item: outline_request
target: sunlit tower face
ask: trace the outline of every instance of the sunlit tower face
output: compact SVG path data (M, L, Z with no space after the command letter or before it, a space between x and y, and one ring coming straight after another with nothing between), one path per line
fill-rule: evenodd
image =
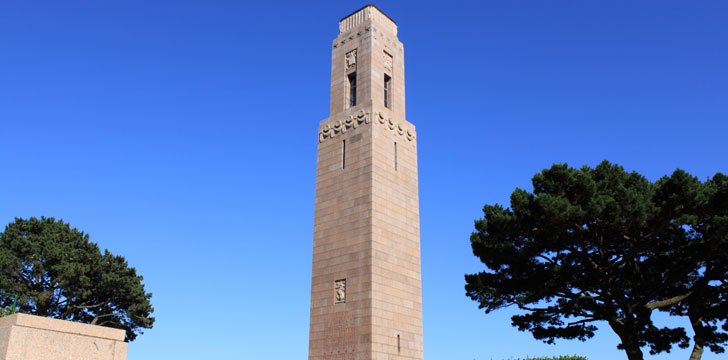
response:
M422 359L422 316L416 128L405 119L404 49L397 37L397 25L376 7L369 5L340 20L339 34L332 44L330 116L319 125L314 231L309 360Z

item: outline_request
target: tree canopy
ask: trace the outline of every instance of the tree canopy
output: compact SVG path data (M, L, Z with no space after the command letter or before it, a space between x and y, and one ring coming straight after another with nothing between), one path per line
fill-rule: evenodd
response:
M510 208L485 204L483 218L476 221L471 240L473 252L488 268L483 272L466 275L466 294L487 312L514 305L523 311L510 319L520 331L530 331L535 338L552 344L556 338L586 340L593 336L600 322L606 322L622 341L617 347L625 350L629 359L643 359L642 347L648 346L652 354L670 350L672 346L689 347L690 341L684 328L657 327L650 318L654 310L664 311L676 316L688 316L694 332L692 359L699 359L705 346L715 353L722 353L728 338L728 178L720 173L703 182L679 169L653 183L636 172L626 173L622 167L604 161L596 167L571 168L564 164L556 164L533 177L533 193L517 188L512 194Z
M145 291L142 279L123 257L114 255L107 250L102 253L97 244L89 241L89 236L62 221L43 217L39 219L33 217L27 220L18 218L7 226L0 236L0 290L19 294L18 311L48 317L124 329L127 341L133 341L143 328L151 328L155 319L151 316L153 308L150 302L152 294ZM1 299L0 306L8 306L8 299Z

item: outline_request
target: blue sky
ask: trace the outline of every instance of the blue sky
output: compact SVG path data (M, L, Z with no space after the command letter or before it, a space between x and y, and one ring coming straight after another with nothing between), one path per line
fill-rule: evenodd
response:
M338 33L338 20L366 3L351 1L284 2L204 1L46 1L6 0L0 3L0 223L10 223L14 217L56 216L89 233L100 246L123 256L143 275L155 309L156 326L130 344L129 359L306 359L307 352L317 127L328 115L331 41ZM594 166L605 158L655 180L679 167L702 179L728 170L728 66L728 5L723 1L382 1L375 4L397 22L405 53L408 120L418 127L425 357L429 359L498 359L526 355L581 354L593 360L624 358L610 329L602 323L596 337L588 342L562 341L548 346L511 327L508 310L485 315L464 294L464 275L484 268L470 252L469 235L485 203L506 203L515 187L530 189L531 175L556 162ZM686 359L685 350L653 358Z

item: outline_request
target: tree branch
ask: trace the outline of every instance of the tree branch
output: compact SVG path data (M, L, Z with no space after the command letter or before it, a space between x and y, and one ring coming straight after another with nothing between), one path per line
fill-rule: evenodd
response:
M80 309L86 309L100 307L104 305L104 303L99 303L101 304L89 305L72 305L68 307L70 307Z
M96 325L99 319L111 316L115 316L116 314L111 313L113 314L96 315L93 320L92 319L91 325Z
M582 324L590 322L598 321L599 320L594 318L590 318L588 319L584 319L579 321L573 322L567 324L567 327L575 325Z
M540 254L539 254L536 256L545 260L549 263L551 264L555 264L556 263L552 259Z
M649 310L653 310L657 308L660 308L673 305L683 300L693 294L693 290L691 290L686 293L681 295L676 296L672 298L660 301L652 302L645 305Z
M548 311L548 308L531 308L518 303L515 304L519 307L519 309L531 311Z

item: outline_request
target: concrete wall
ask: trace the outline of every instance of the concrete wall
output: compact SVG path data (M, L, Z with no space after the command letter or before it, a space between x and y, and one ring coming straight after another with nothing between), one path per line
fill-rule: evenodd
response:
M124 330L78 323L23 314L14 314L0 318L0 359L7 360L126 360L128 344L124 342L125 334Z

